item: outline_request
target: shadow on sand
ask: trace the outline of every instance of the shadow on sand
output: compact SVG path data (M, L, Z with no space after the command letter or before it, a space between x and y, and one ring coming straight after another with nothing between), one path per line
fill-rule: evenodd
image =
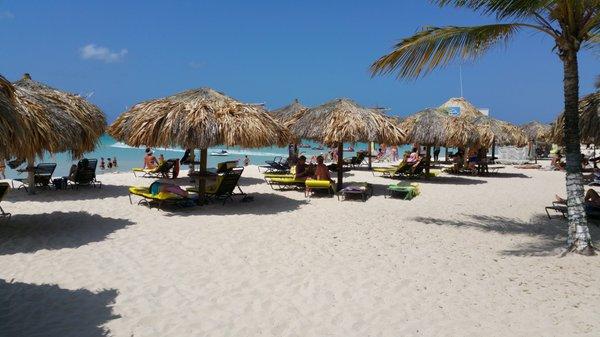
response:
M494 232L506 235L512 235L529 236L537 241L499 252L504 255L525 256L534 256L557 255L561 249L566 247L567 224L565 219L559 218L548 219L547 214L537 214L527 221L507 217L495 216L470 215L470 220L458 221L460 220L442 219L430 217L417 217L410 219L422 223L458 227L469 227L478 229L484 231ZM593 238L597 238L600 234L600 230L594 224L594 222L590 222L590 230Z
M66 248L76 248L94 242L99 242L105 239L108 235L134 223L129 220L103 217L99 215L93 215L86 212L54 212L49 213L26 215L16 214L8 221L0 223L0 255L20 253L29 253L44 249L52 250Z
M101 188L96 188L89 186L83 186L78 189L73 189L69 188L65 190L58 190L47 188L36 188L36 194L32 195L28 194L24 189L11 189L7 196L6 200L16 202L28 201L41 202L63 201L78 200L88 200L110 198L114 198L128 195L128 186L120 185L105 185L103 184Z
M223 206L222 201L216 200L204 206L196 206L185 208L170 207L165 209L164 215L171 216L186 216L209 215L239 215L248 214L263 215L283 213L293 211L308 203L308 201L303 199L301 200L294 199L275 193L250 193L249 196L253 198L253 201L241 202L242 196L236 196L233 201L229 200ZM303 197L303 192L293 191L282 192L279 193L300 193Z
M0 335L16 337L22 336L75 337L94 337L105 336L109 333L102 326L109 321L120 317L112 313L111 305L115 302L117 291L113 289L100 291L96 293L83 289L74 290L62 289L55 285L36 285L17 282L9 283L0 279L0 323Z

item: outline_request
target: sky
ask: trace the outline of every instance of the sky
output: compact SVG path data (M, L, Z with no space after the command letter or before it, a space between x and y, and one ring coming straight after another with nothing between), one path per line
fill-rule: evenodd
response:
M439 106L451 97L461 97L460 72L462 67L463 96L480 108L489 108L491 116L520 124L533 120L551 122L562 109L562 66L549 38L541 34L524 31L508 45L495 48L476 62L455 63L416 80L398 80L393 76L371 77L368 68L377 58L390 51L395 42L414 33L422 26L469 25L495 22L494 17L485 17L464 9L440 8L425 0L320 1L316 0L292 1L247 1L241 0L183 1L64 1L0 0L0 73L11 80L18 80L26 71L35 79L60 89L87 96L105 112L110 122L129 107L141 101L170 95L187 89L208 86L244 102L265 103L268 109L278 108L297 98L305 105L313 106L337 97L350 97L365 106L387 107L390 114L405 116L429 107ZM580 53L580 91L582 95L593 91L594 80L600 73L600 52L587 50Z

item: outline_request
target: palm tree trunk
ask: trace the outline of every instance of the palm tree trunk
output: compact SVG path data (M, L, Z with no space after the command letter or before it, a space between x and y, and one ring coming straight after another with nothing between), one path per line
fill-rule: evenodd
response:
M594 249L592 245L584 205L584 192L583 181L581 171L581 161L578 106L579 102L579 82L577 52L573 50L562 51L561 58L563 62L564 70L564 96L565 110L564 138L566 153L566 181L568 216L568 223L569 225L567 242L568 246L568 250L588 255L594 254Z

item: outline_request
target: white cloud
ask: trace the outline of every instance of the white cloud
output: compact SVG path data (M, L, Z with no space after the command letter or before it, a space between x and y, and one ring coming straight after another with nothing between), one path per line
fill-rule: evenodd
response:
M118 52L110 50L109 48L104 47L93 44L89 44L79 49L81 58L85 59L98 60L103 61L107 63L117 62L122 60L129 51L126 49L122 49Z
M14 18L15 16L12 12L8 11L0 11L0 20L5 20L3 19L9 20Z
M192 68L195 69L199 69L205 66L206 63L204 62L191 61L188 65Z

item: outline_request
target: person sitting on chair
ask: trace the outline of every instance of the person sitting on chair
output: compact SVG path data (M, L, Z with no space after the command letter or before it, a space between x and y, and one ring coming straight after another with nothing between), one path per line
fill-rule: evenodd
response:
M410 165L414 165L420 161L420 157L417 148L413 148L410 154L406 159L406 163L407 163Z
M588 190L585 195L584 200L584 205L586 212L590 212L592 210L600 210L600 195L596 191L592 189L588 189ZM567 200L557 195L556 196L555 195L557 203L566 204Z
M309 177L311 176L310 170L308 165L306 165L306 157L303 155L298 158L298 161L296 165L296 169L295 178L297 179L304 180Z
M148 147L145 151L144 164L143 168L146 169L155 169L158 164L158 162L156 158L153 154L152 150L149 148Z

